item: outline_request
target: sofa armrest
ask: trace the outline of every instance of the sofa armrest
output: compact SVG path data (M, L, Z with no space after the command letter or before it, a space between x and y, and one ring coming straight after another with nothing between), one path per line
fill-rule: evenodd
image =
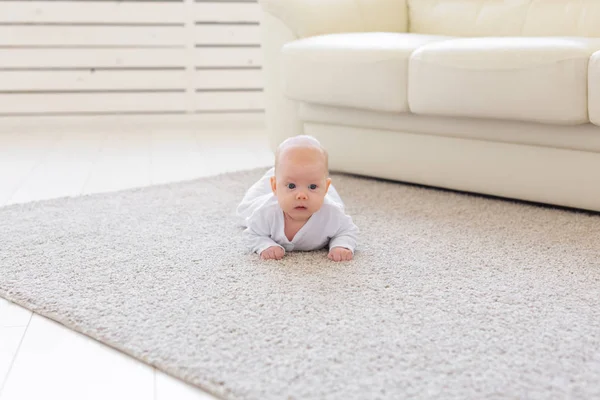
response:
M373 31L398 32L407 32L408 22L408 13L406 0L259 0L262 10L281 20L297 37L301 38L323 34L327 34L347 32L369 32Z
M600 126L600 51L597 51L591 55L588 66L588 111L589 119L592 124Z

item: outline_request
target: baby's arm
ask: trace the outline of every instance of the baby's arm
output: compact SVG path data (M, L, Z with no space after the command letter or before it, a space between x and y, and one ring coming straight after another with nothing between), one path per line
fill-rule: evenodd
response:
M357 241L357 238L359 231L358 227L354 224L351 217L343 213L338 220L339 228L334 236L330 239L329 248L330 250L328 258L337 261L352 260Z
M281 259L285 253L284 248L273 240L270 236L270 222L266 216L261 213L257 213L248 219L248 227L244 230L244 235L248 245L252 252L260 255L264 259Z

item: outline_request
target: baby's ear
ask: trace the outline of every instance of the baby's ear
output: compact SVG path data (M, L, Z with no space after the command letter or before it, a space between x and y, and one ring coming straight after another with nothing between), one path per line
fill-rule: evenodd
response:
M270 178L270 182L272 190L275 195L276 192L276 178L277 177L273 176Z
M327 178L326 183L326 192L327 192L331 183L331 178Z

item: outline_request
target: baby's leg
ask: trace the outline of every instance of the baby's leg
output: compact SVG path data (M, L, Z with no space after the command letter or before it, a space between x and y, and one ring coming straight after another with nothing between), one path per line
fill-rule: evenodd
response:
M274 173L274 168L272 168L264 174L263 177L256 182L249 188L237 209L237 215L244 220L252 214L259 205L263 203L265 195L272 193L270 178Z

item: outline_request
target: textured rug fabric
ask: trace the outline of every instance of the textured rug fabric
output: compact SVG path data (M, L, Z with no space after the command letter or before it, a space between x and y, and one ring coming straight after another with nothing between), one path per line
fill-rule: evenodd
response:
M196 385L224 399L282 399L517 398L600 398L600 216L336 174L333 181L362 232L354 261L340 264L327 260L325 251L288 254L283 261L262 262L246 251L233 211L247 187L265 171L255 170L169 185L0 208L0 295Z

